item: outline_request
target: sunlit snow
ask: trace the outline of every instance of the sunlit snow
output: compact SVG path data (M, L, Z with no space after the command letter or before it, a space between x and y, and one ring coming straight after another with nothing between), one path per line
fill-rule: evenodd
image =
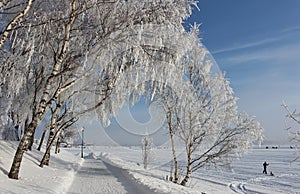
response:
M192 177L188 187L183 187L166 180L166 176L170 176L171 151L168 147L153 148L152 153L152 158L148 170L144 170L141 164L141 152L140 147L102 146L89 146L84 149L85 160L80 158L80 147L76 148L64 148L61 154L53 156L50 162L52 166L43 168L38 167L38 160L42 155L38 151L28 152L25 157L19 180L12 180L7 178L7 173L17 144L13 142L8 142L0 141L0 152L1 156L0 161L0 189L1 193L80 193L109 193L113 192L118 193L133 193L136 191L150 193L186 193L248 193L296 193L300 191L300 161L289 162L295 158L295 150L288 147L280 147L277 149L254 148L240 160L233 161L232 169L226 169L211 167L204 168L195 173ZM262 172L262 164L266 160L269 164L268 169L268 173L273 172L275 176L265 175ZM184 166L180 165L180 173L184 172ZM179 157L182 162L184 156L182 153Z

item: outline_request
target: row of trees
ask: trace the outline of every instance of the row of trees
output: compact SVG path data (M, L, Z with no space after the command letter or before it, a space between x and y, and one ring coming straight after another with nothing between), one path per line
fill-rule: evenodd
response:
M182 25L182 21L191 14L191 5L193 1L184 0L175 2L171 1L162 2L158 1L101 1L93 0L47 1L32 1L20 2L16 0L1 2L1 84L1 113L2 117L1 128L12 130L17 129L22 126L23 134L17 150L8 176L17 180L23 155L26 150L31 149L35 131L42 120L51 112L49 135L46 154L40 166L48 163L50 148L54 141L62 131L71 125L82 116L88 114L89 117L98 116L105 124L109 124L108 116L116 112L126 100L127 93L140 81L139 77L155 78L157 71L163 72L168 69L164 65L171 63L175 66L187 48L189 39Z
M228 164L234 155L239 155L249 148L254 140L258 140L261 136L262 129L252 116L237 111L236 99L224 74L212 74L211 69L211 62L205 59L206 51L199 42L198 26L194 26L188 33L183 26L183 22L191 13L195 0L166 1L152 0L147 1L127 0L108 1L104 0L72 0L64 1L56 0L28 1L21 3L17 0L4 1L0 4L1 24L0 60L1 64L1 77L0 84L1 118L0 127L6 131L4 134L16 133L22 128L22 136L8 176L14 179L18 178L20 167L24 152L32 147L35 131L42 121L48 122L48 140L45 153L40 166L49 165L51 147L62 133L84 116L90 119L100 119L105 125L109 124L109 117L116 114L118 110L127 100L128 94L131 94L131 103L135 102L140 95L148 96L150 100L160 102L165 111L172 147L175 168L174 181L178 183L178 163L176 157L175 141L174 136L179 136L186 146L187 163L186 174L181 184L186 185L192 173L206 164Z

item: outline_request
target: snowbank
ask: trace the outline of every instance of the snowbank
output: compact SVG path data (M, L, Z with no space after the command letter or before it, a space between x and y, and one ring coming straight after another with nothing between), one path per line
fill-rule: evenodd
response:
M170 174L170 164L166 162L168 149L159 149L155 150L155 159L146 171L141 164L140 151L134 148L116 147L95 146L85 148L85 158L91 160L101 159L105 162L126 170L138 182L145 185L158 193L186 194L217 193L276 193L299 193L300 189L299 185L300 177L300 160L290 163L294 157L294 151L290 149L266 150L268 149L253 149L249 154L234 162L232 170L221 170L213 168L204 168L193 174L188 187L184 187L165 180L166 176ZM52 154L49 167L40 168L38 165L43 153L35 150L31 151L25 153L21 168L20 176L20 180L11 180L7 176L18 142L10 142L0 141L0 193L67 193L79 168L84 163L80 156L80 148L72 148L62 149L59 155ZM262 174L262 164L265 159L269 163L268 172L272 171L275 176L266 175ZM185 167L181 166L181 170ZM180 172L181 176L183 172Z
M0 140L0 189L1 193L63 193L67 192L72 183L76 171L83 161L78 157L76 157L72 154L63 150L60 154L52 154L50 162L50 166L46 166L43 168L38 167L39 162L43 155L43 152L40 152L34 149L25 153L21 166L21 170L19 176L19 180L13 180L8 178L7 175L15 153L18 143L19 142L7 142Z

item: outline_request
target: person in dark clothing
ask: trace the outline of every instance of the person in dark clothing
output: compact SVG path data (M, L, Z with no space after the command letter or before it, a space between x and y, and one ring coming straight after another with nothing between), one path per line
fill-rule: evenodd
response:
M270 164L266 163L266 160L263 164L263 169L264 167L263 173L267 174L267 170L266 170L268 165Z

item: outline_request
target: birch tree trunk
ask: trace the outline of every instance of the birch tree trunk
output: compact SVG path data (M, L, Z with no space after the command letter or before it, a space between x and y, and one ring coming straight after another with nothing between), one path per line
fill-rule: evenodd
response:
M50 155L51 148L55 140L56 139L57 139L60 134L60 133L62 130L62 128L61 128L57 130L51 139L47 144L46 150L44 155L41 161L39 166L42 167L45 165L49 165Z
M57 74L58 74L62 64L63 60L65 57L67 50L69 46L70 34L71 28L74 22L75 18L75 12L76 8L75 1L77 0L72 0L71 7L71 12L69 20L65 27L65 35L62 48L59 55L57 60L53 67L51 76L48 78L44 87L43 92L37 111L38 112L34 114L32 122L29 125L20 142L16 152L14 158L8 177L14 179L18 179L18 178L20 167L25 150L27 149L31 139L34 135L35 130L37 126L41 120L47 108L47 101L50 95L51 86L54 82Z
M192 139L191 137L188 143L187 150L187 169L186 174L184 178L181 182L180 184L184 186L186 186L187 183L191 175L192 171L191 155L192 153Z
M70 126L79 119L76 117L73 118L66 122L61 126L60 126L54 134L53 138L51 138L51 139L47 144L46 150L44 155L41 161L39 166L42 167L45 165L48 165L49 163L50 158L50 154L51 148L56 139L58 139L59 136L62 130ZM48 159L48 164L46 163L47 161Z
M177 183L178 181L178 163L176 155L175 145L174 138L174 134L172 124L172 114L173 113L169 112L169 132L171 143L173 157L174 169L174 181L172 182Z
M38 117L35 117L36 119L30 123L28 127L25 131L24 135L23 135L21 140L19 144L16 152L14 158L8 177L14 179L18 179L19 169L20 171L20 166L22 161L23 155L28 145L31 140L31 138L34 134L34 131L37 125L38 119Z
M55 153L56 154L58 154L60 151L61 138L59 137L58 137L56 142Z
M34 142L34 132L32 136L31 136L26 148L26 152L28 150L32 151L32 147ZM35 129L37 126L33 129L35 130ZM39 120L38 124L40 122Z
M192 127L192 119L191 112L189 109L189 132L188 137L186 150L187 154L187 167L186 174L184 178L181 182L180 184L184 186L186 186L187 183L190 178L192 171L192 159L193 145L193 131L191 127Z
M39 145L37 149L39 151L41 151L41 148L44 141L45 136L47 131L47 127L46 127L43 132L41 138Z
M48 140L47 143L47 148L45 154L41 162L40 166L43 167L43 165L49 165L50 155L52 145L51 141L52 142L55 135L56 121L57 115L60 109L61 106L60 101L60 99L54 111L52 112L51 121L50 127ZM49 150L48 148L49 146L50 148Z
M0 49L3 46L9 35L9 33L12 29L13 31L13 26L19 22L28 12L29 11L34 0L28 0L27 4L24 10L17 15L6 27L3 31L3 34L0 41Z

